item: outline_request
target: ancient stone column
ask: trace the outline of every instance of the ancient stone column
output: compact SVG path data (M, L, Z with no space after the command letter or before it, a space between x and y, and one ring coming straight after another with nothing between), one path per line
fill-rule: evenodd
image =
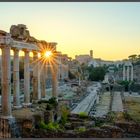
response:
M2 106L2 116L7 117L11 117L11 66L10 51L10 47L8 46L4 46L2 49L2 78L1 76L2 80L1 82L2 86L2 98L1 102Z
M41 84L41 99L46 98L46 74L45 70L46 72L45 67L44 65L41 71L41 82L40 80Z
M19 50L17 49L12 50L14 51L14 55L13 66L13 91L14 95L13 98L13 102L14 108L20 108L21 107L20 102L20 88L19 73Z
M34 57L33 58L34 63L32 64L34 64L33 69L33 100L39 100L41 98L40 83L40 66L38 60L38 53L37 52L33 52Z
M57 64L54 64L52 72L52 97L56 97L57 99L57 93L58 89L57 91L58 83L57 75L58 71L58 67Z
M127 81L129 81L129 70L130 72L129 66L127 66Z
M133 81L133 66L131 66L131 81Z
M30 74L29 59L29 50L24 50L25 55L24 58L24 101L23 105L26 106L30 105L31 104L30 101Z
M123 81L125 81L125 75L126 71L125 66L123 66Z

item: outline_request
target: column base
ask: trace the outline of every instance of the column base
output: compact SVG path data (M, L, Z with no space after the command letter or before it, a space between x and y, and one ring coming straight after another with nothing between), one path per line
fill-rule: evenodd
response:
M32 100L32 103L38 103L39 100Z
M14 109L19 109L23 107L20 105L18 106L13 106Z
M22 103L23 107L29 107L33 104L31 103L23 103L23 105Z
M47 100L46 96L45 98L41 98L40 100Z
M1 115L0 118L5 119L12 119L15 118L11 115L7 116Z

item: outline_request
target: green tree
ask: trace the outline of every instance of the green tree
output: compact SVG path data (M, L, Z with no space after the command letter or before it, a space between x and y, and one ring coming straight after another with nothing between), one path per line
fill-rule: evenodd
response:
M76 79L76 77L70 70L68 73L69 79Z
M137 59L137 55L135 54L128 56L129 60L133 61L131 62L134 63Z
M138 55L137 56L137 61L139 65L140 62L140 54Z
M89 80L94 81L100 81L104 80L104 76L105 76L107 70L106 67L98 67L92 68L94 67L89 67Z
M129 86L130 82L128 81L121 81L117 83L121 84L120 85L124 86L126 92L127 91L129 90Z

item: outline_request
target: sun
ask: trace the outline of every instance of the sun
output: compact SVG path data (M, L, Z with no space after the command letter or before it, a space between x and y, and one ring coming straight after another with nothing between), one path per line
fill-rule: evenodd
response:
M48 58L52 56L52 52L50 51L46 51L44 55L44 56Z

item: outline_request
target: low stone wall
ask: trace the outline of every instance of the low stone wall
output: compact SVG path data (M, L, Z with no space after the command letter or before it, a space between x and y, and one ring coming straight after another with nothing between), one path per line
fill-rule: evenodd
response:
M66 124L65 129L66 130L60 131L50 131L39 128L30 130L29 132L28 129L32 127L29 125L30 123L25 121L23 126L24 129L22 137L27 138L115 138L134 137L140 137L140 124L138 124L131 122L115 122L114 125L101 125L100 127L96 127L95 124L95 123L92 118L84 118L86 119L79 118L79 116L75 114L71 114L73 115L69 115L69 122L71 123ZM82 132L78 131L75 130L81 127L84 126L85 128L86 129ZM105 119L101 120L103 122L107 119L103 118ZM96 119L99 121L100 118Z
M128 122L116 122L115 125L121 128L125 131L125 133L135 134L140 136L140 123Z
M124 137L123 130L118 127L114 126L103 126L105 127L97 128L93 128L89 130L84 132L84 133L79 134L79 138L80 137L83 138L81 137L88 138L123 138Z
M104 128L92 128L88 130L87 130L84 132L80 132L78 133L73 130L69 131L61 132L48 132L45 130L33 130L31 134L27 136L27 135L24 137L42 138L122 138L124 136L123 131L123 130L115 126L107 126Z

